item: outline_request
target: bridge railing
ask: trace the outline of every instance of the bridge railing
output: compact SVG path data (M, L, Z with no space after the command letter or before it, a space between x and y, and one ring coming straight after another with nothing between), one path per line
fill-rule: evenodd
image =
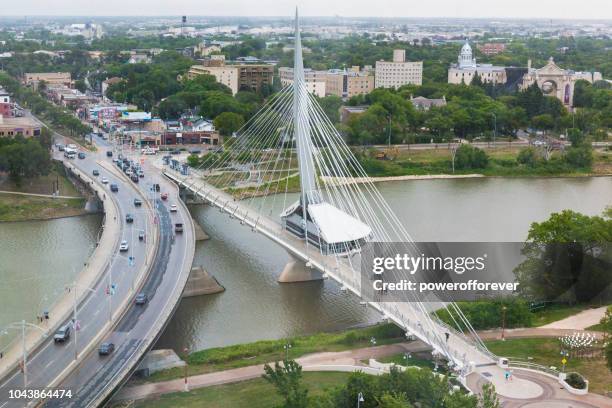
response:
M520 359L508 359L508 363L509 367L514 368L519 368L528 369L541 372L548 374L557 378L559 377L560 371L553 367L549 367L539 364L524 360Z

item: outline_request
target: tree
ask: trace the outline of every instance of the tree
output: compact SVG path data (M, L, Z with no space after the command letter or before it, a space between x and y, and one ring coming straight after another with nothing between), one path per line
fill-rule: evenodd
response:
M581 130L574 128L570 128L572 129L568 129L568 138L570 141L572 145L572 147L579 147L584 144L585 140L585 136L584 132L580 131Z
M180 117L181 115L188 107L183 98L177 94L171 96L160 102L157 108L158 113L160 117L165 120L176 119Z
M87 87L85 81L81 79L75 81L74 85L76 89L83 93L87 90Z
M567 163L572 166L578 168L591 168L593 161L592 146L583 146L581 147L572 147L566 150L564 158Z
M500 408L500 403L497 397L495 390L495 386L491 383L487 382L482 388L482 393L479 397L479 408Z
M555 124L554 118L549 114L540 114L532 117L531 122L532 126L536 129L541 130L549 130L553 128Z
M377 408L413 408L409 401L405 393L394 394L394 393L385 392L380 398L377 398L377 402L378 404Z
M226 136L230 136L236 131L242 127L244 123L244 119L242 115L232 112L223 112L214 119L214 124L215 128L219 131L221 135Z
M536 151L533 147L528 147L521 150L516 158L518 163L526 165L530 167L535 167L538 161L538 155Z
M331 122L332 123L338 123L340 120L340 116L339 111L342 105L342 99L339 97L334 95L330 95L319 99L318 100L323 110Z
M308 390L304 388L301 383L302 375L302 368L298 363L293 360L284 360L282 366L277 360L273 369L268 363L264 367L265 374L262 377L276 388L277 392L286 400L282 407L289 408L306 408L308 404Z
M488 164L488 157L484 150L471 146L472 145L462 144L457 150L455 154L455 167L458 169L481 169L485 168Z
M609 247L612 237L612 217L588 216L569 210L565 210L559 213L553 213L548 220L532 224L522 252L526 259L514 271L519 283L519 290L527 299L546 300L554 300L586 302L596 298L612 283L612 277L609 272L612 267L612 254Z

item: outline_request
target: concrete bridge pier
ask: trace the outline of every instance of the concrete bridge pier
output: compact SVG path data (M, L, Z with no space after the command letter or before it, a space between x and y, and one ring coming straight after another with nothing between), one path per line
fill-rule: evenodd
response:
M285 266L278 279L278 283L291 283L311 281L324 279L323 276L316 268L307 266L305 261L296 257L289 253L290 259L289 261Z

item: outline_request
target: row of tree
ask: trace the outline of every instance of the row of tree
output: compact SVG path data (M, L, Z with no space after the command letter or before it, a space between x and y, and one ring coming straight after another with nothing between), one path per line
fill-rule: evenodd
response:
M428 369L409 368L403 372L393 367L389 373L378 376L357 372L350 374L345 384L335 388L325 390L321 395L309 396L308 390L303 383L302 367L293 360L284 360L283 363L276 362L274 366L265 365L263 378L273 385L283 399L282 408L351 408L357 406L364 408L410 408L414 407L431 408L496 408L500 406L494 387L490 384L484 385L482 395L468 395L458 391L452 393L449 378L435 373Z
M32 178L48 174L51 168L51 161L50 150L39 140L31 138L26 139L21 136L17 136L12 138L0 138L0 172L5 172L19 185L23 179Z

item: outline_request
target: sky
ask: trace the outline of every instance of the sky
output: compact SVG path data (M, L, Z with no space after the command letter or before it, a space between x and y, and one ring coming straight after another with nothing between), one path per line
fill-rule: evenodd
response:
M582 0L578 2L571 0L336 0L301 0L295 1L267 0L65 0L1 0L10 3L9 7L0 7L0 15L22 15L95 16L162 15L173 16L177 15L220 16L289 16L296 5L300 7L300 14L305 16L388 17L457 17L480 18L533 18L556 19L612 19L612 0Z

